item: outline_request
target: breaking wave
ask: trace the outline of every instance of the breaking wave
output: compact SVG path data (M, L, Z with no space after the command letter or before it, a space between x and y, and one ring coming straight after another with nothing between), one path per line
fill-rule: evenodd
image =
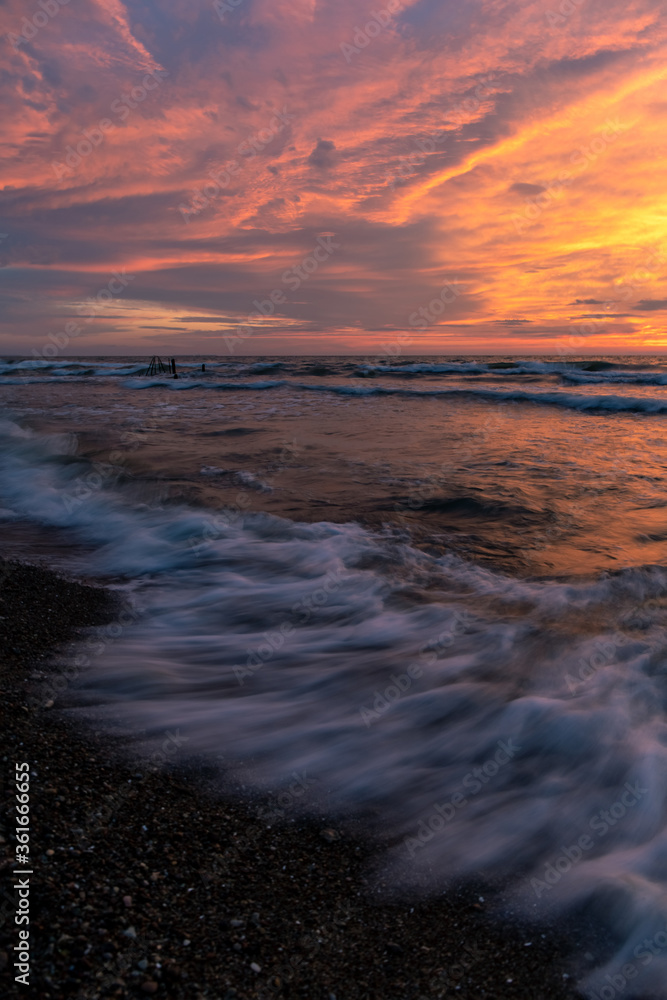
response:
M616 952L584 984L592 989L631 961L638 967L632 990L664 990L667 949L645 966L634 958L643 940L662 933L667 923L667 671L667 569L652 565L578 582L520 580L450 555L434 557L389 534L371 532L358 524L300 523L267 515L142 504L124 494L111 475L77 503L72 486L88 467L71 435L40 436L8 421L0 427L3 516L65 529L76 544L71 566L89 576L126 581L141 613L96 659L81 683L81 696L105 702L111 715L154 733L177 726L193 752L255 762L243 781L279 789L296 769L310 778L308 807L359 815L395 838L384 870L396 888L436 891L453 876L484 872L513 876L513 896L532 917L550 908L596 907L617 937Z

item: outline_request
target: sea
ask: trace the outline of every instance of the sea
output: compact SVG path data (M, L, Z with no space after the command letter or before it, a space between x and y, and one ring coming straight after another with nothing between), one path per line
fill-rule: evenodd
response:
M38 561L117 590L135 611L122 618L70 676L71 712L159 743L167 732L178 732L187 751L238 777L249 794L276 794L286 816L350 817L386 844L378 880L402 896L443 893L455 881L482 878L502 887L497 906L532 921L589 913L613 944L581 961L579 987L593 997L667 995L667 357L504 357L497 356L233 357L176 357L176 371L146 375L148 358L125 357L0 358L2 554Z

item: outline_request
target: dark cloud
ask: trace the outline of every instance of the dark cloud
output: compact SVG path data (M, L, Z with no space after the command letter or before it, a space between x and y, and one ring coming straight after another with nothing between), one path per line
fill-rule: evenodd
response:
M577 79L591 75L615 65L629 56L631 50L601 50L591 55L577 58L565 58L555 61L549 65L548 70L550 76Z
M518 194L523 197L530 197L541 193L547 189L544 186L535 184L520 182L516 182L510 186L509 191Z
M337 159L335 143L329 140L318 139L315 147L308 158L308 164L322 170L329 169L334 166Z
M241 94L236 97L236 103L240 106L247 110L255 111L259 110L259 105L255 104Z
M643 299L636 304L635 308L644 311L655 311L667 309L667 299Z
M562 32L547 29L544 13L529 4L490 4L482 0L414 0L400 7L367 46L346 60L340 48L372 14L373 5L350 0L300 4L243 0L221 20L210 1L194 7L183 0L123 0L123 4L90 4L83 19L68 5L16 56L7 45L0 83L8 156L0 190L1 228L9 234L0 243L0 276L11 290L2 323L29 338L73 312L77 299L95 294L122 267L135 276L123 294L126 339L155 322L196 324L203 339L251 312L253 301L276 288L289 292L267 337L314 331L365 330L405 329L411 315L436 297L445 280L461 282L461 292L436 325L461 326L470 340L492 336L494 344L565 334L570 328L540 325L541 310L607 320L622 330L621 313L579 315L580 307L607 308L601 300L579 298L565 306L580 274L588 274L588 287L608 288L628 249L600 241L595 252L579 248L579 202L570 196L518 239L504 210L514 201L539 197L558 176L558 164L603 130L610 84L634 77L662 42L649 0L638 0L630 17L618 0L590 13L586 34L577 29L578 16L567 19ZM611 157L581 178L584 227L596 218L595 193L621 179L623 191L613 211L632 212L629 197L645 198L636 208L643 218L655 196L648 184L628 181ZM53 169L102 117L111 117L114 129L72 174ZM281 276L312 254L319 236L330 232L341 246L292 292ZM234 159L239 169L186 224L179 210L207 187L210 174ZM165 79L123 117L114 107L156 65L168 71ZM635 312L667 309L658 286L646 283L638 306L615 305ZM26 10L23 0L0 0L18 28ZM509 297L517 271L541 273ZM649 109L653 116L664 111L657 82ZM660 154L653 131L644 164ZM635 105L618 111L621 120L635 122ZM104 328L114 332L116 309L109 307ZM281 113L289 117L272 136L272 120ZM640 120L631 135L641 139Z

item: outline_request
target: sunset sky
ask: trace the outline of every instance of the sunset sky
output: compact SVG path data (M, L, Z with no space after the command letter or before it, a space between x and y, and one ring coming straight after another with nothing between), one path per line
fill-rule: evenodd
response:
M377 0L131 0L19 0L0 0L3 117L0 215L1 353L28 355L52 338L70 337L65 354L363 354L397 344L399 353L560 353L653 352L667 346L667 192L665 123L667 108L667 8L656 0Z

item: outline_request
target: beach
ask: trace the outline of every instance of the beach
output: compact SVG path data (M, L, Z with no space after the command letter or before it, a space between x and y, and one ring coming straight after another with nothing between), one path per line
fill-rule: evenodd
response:
M664 672L667 602L663 516L667 460L662 395L667 373L660 359L414 358L394 364L355 358L225 359L177 359L178 377L145 377L138 359L108 358L47 362L5 360L0 380L4 416L0 454L3 555L22 566L2 575L7 676L4 709L13 753L30 768L32 978L44 995L293 996L411 1000L441 996L643 998L663 996L665 764Z
M373 858L382 847L367 844L351 824L332 830L329 817L307 821L274 797L244 800L241 788L221 799L212 769L202 759L177 762L178 734L163 754L148 760L133 747L75 724L67 713L67 694L48 708L34 706L45 688L71 664L74 643L104 630L117 612L115 600L104 591L60 578L43 568L4 563L2 598L2 725L5 749L29 760L31 770L33 995L40 998L161 996L177 998L212 997L221 1000L268 997L365 998L476 997L533 998L538 995L561 1000L576 996L566 972L566 956L575 944L557 927L508 926L492 915L478 887L454 888L440 900L415 905L377 900L373 885ZM14 934L5 890L0 945L10 966ZM5 840L5 869L12 864Z

